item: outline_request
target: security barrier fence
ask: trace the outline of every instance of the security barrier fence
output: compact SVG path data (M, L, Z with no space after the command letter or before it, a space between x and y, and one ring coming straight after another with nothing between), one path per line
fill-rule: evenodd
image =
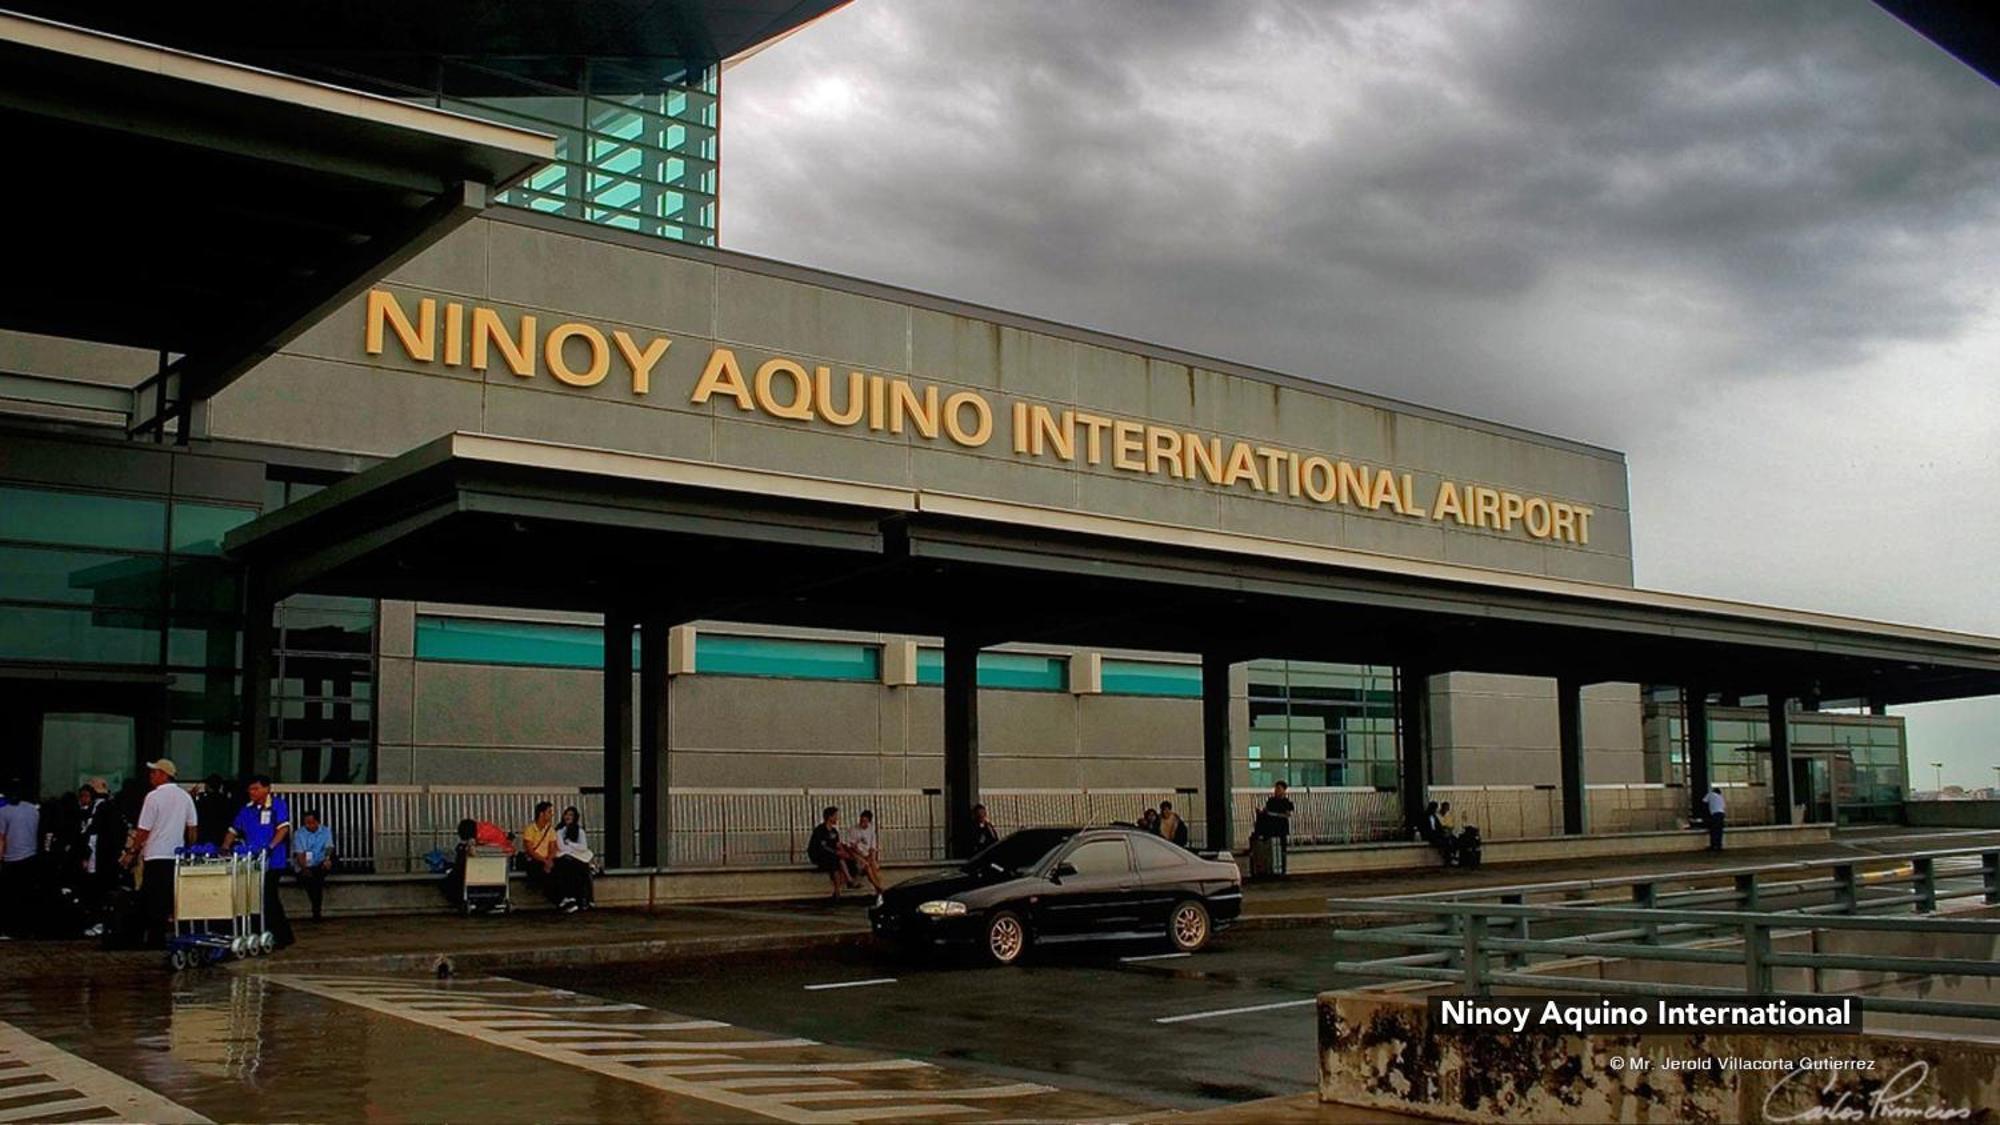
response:
M1860 994L1869 1010L1990 1020L2000 1019L2000 1004L1908 995L1929 978L2000 979L2000 964L1988 954L2000 937L2000 848L1974 848L1801 860L1715 871L1690 871L1357 899L1328 899L1329 913L1413 916L1416 922L1340 931L1345 943L1387 947L1382 957L1336 963L1335 971L1369 977L1437 982L1483 996L1496 988L1667 997L1788 993ZM1629 969L1573 976L1559 971L1594 958ZM1806 947L1773 937L1828 931L1842 939ZM1978 957L1941 957L1934 952L1960 936ZM1915 948L1931 955L1909 956L1854 951L1858 947Z
M943 797L936 789L678 788L670 791L668 863L680 867L780 867L805 865L805 844L825 805L839 806L846 826L864 809L873 810L885 858L934 861L945 856ZM531 821L536 803L578 807L591 847L602 852L602 792L551 786L359 786L288 784L281 786L296 818L315 808L334 832L341 869L389 874L428 871L427 854L451 851L461 819L484 820L515 832ZM1197 790L1157 787L1094 789L988 789L981 793L991 819L1002 833L1027 825L1128 823L1167 800L1188 820L1193 846L1208 848L1203 802ZM1397 791L1356 787L1294 787L1291 837L1295 846L1354 844L1412 840ZM1517 839L1561 834L1561 793L1550 786L1437 786L1430 798L1451 803L1454 826L1477 825L1486 839ZM1672 829L1685 823L1689 801L1685 788L1656 785L1610 785L1589 788L1592 832L1635 832ZM1768 823L1769 813L1762 786L1728 788L1731 823ZM1239 791L1233 794L1234 843L1241 848L1268 793Z

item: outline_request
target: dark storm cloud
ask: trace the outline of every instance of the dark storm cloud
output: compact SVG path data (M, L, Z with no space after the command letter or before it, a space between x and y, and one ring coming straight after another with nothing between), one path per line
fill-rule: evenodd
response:
M1868 4L1029 4L893 4L863 0L744 69L770 100L748 110L755 126L782 134L782 162L725 160L729 244L1418 397L1524 361L1479 339L1439 334L1416 309L1451 310L1488 335L1553 275L1596 271L1650 287L1691 321L1719 376L1810 370L1852 362L1882 341L1948 335L1984 294L1927 284L1959 235L1991 229L2000 210L2000 102L1990 87ZM854 107L826 135L806 135L781 104L785 92L836 79L853 83Z

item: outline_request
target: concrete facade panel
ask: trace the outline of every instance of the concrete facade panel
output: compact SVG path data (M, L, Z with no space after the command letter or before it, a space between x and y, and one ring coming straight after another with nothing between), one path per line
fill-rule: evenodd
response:
M590 447L611 448L689 459L713 459L715 422L707 415L629 405L610 400L554 393L496 384L487 388L484 432Z
M571 313L579 320L608 320L675 333L705 336L714 334L716 270L712 265L510 224L483 224L490 229L487 297L497 301Z
M503 749L600 752L602 745L602 675L597 671L447 663L423 661L416 663L413 744L421 751L429 747L489 747ZM488 776L486 781L538 776L531 773Z
M912 480L931 491L969 495L1051 507L1072 508L1076 502L1077 479L1074 474L1028 462L1001 461L995 458L950 452L925 445L911 447L908 452Z
M886 689L873 683L696 676L676 678L673 685L673 739L676 749L795 752L803 756L842 752L872 756L880 752L878 694Z
M428 376L385 378L379 370L282 354L262 364L216 396L211 402L210 427L214 437L387 457L398 454L457 430L478 431L483 423L481 387L472 381Z
M1087 511L1108 515L1155 521L1190 527L1213 528L1219 523L1218 494L1204 490L1151 483L1149 478L1135 474L1107 475L1086 474L1077 476L1079 505Z
M911 449L905 443L859 439L818 429L808 429L804 423L777 425L718 416L713 430L716 460L728 464L810 475L829 479L901 486L909 485Z
M747 344L787 353L820 356L882 372L909 373L912 311L909 307L824 287L722 267L717 272L716 336L722 341Z
M158 354L147 350L12 331L0 331L0 373L40 375L127 387L136 385L157 371L159 364Z
M387 279L393 283L472 298L487 293L488 269L488 246L496 232L510 229L493 224L470 223L456 230L391 273Z

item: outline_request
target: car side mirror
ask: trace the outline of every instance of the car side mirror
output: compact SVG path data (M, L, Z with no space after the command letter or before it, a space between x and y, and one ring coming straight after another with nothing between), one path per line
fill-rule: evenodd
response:
M1077 868L1071 863L1065 861L1058 864L1051 873L1052 880L1059 882L1064 876L1073 876L1077 874Z

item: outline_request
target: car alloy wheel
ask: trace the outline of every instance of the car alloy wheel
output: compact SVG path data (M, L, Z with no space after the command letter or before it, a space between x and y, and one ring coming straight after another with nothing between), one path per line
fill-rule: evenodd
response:
M1011 912L1003 911L991 916L986 927L986 952L993 962L1004 965L1013 963L1019 959L1027 946L1027 934L1019 916Z
M1177 905L1172 916L1169 929L1170 938L1177 951L1194 952L1206 945L1210 935L1210 918L1207 909L1200 901L1188 900Z

